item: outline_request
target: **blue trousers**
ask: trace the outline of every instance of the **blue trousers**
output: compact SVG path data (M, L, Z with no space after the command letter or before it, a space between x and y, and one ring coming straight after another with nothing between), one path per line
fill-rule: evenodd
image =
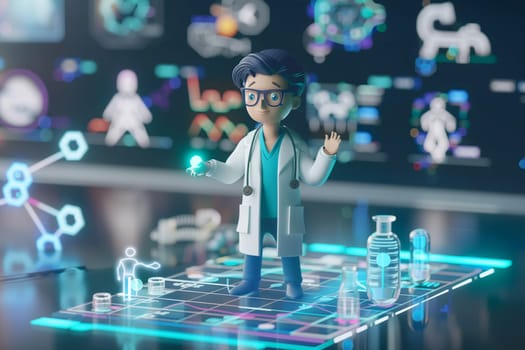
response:
M262 220L260 230L260 243L261 251L259 252L259 256L247 255L245 257L245 261L243 275L243 279L252 283L259 283L261 276L262 254L262 242L265 233L270 233L277 240L277 218L266 218ZM283 257L281 258L283 269L284 283L301 284L302 280L299 255L294 257Z

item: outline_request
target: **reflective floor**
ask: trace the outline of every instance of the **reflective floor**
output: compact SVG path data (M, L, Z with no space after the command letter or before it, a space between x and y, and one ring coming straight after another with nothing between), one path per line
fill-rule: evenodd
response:
M82 207L86 223L84 228L75 236L65 234L60 237L63 252L54 254L38 254L34 243L40 236L39 230L24 208L0 206L1 237L0 242L1 269L0 282L0 349L69 349L73 348L137 349L196 348L195 343L175 343L136 335L122 334L117 337L98 334L80 335L65 331L31 327L29 322L37 317L50 316L53 312L89 301L93 293L102 291L119 292L113 268L128 246L136 247L138 257L145 261L157 260L163 265L162 272L168 274L192 265L203 264L207 259L232 251L233 245L223 246L220 251L210 251L205 244L178 243L164 247L151 240L150 234L156 227L159 219L192 213L201 208L214 208L221 213L223 224L234 224L237 219L238 197L195 195L97 187L78 187L41 185L34 188L33 196L55 208L71 203ZM432 300L416 313L405 313L333 347L349 349L470 349L519 348L525 340L522 317L525 313L525 236L522 230L525 220L522 216L468 213L371 206L365 202L351 203L322 203L309 201L305 203L307 243L331 243L365 248L368 235L374 231L372 215L389 214L398 217L392 228L399 237L404 251L409 247L408 233L415 228L424 228L430 233L432 253L506 259L512 260L513 264L509 269L497 269L494 275ZM56 232L56 220L49 214L36 212L47 232ZM201 344L199 348L209 348L209 344ZM57 270L49 273L37 272Z

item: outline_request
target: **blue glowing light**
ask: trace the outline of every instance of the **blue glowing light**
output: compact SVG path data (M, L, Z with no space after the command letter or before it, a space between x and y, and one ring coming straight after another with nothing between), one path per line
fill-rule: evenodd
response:
M359 119L362 120L375 121L379 119L379 113L376 107L359 107L358 110Z
M271 347L275 347L276 343L257 340L230 338L223 337L216 335L194 334L186 332L169 331L152 329L135 327L130 327L106 324L96 323L91 324L78 321L57 319L57 318L42 317L31 321L31 325L61 329L79 332L87 332L91 331L137 335L166 339L202 342L214 344L224 344L237 347L239 346L260 349ZM311 347L297 344L293 344L279 343L279 348L294 350L311 349Z
M87 143L83 135L80 131L67 131L62 137L59 143L59 147L65 159L69 161L77 161L81 159L87 151L88 147Z
M430 254L429 262L450 263L448 264L465 265L499 268L507 268L512 266L512 260L506 259L500 259L477 257L448 255L440 254ZM359 247L346 247L342 245L337 245L322 243L316 243L308 245L308 251L313 252L331 254L344 254L365 257L367 254L367 249ZM401 250L400 257L403 260L410 260L410 251Z
M203 161L201 157L197 155L195 155L191 157L190 162L191 167L198 167Z
M450 90L448 93L448 99L450 103L463 103L468 102L468 92L464 90Z
M370 144L372 141L372 137L370 133L366 132L356 132L354 135L354 140L356 144Z

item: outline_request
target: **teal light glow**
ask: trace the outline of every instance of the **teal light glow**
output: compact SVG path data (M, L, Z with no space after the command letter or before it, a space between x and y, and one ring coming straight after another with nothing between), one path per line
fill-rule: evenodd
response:
M179 70L178 66L171 64L160 64L156 66L155 65L154 71L155 75L159 78L164 79L170 79L178 77L179 73Z
M487 267L500 268L507 268L512 266L512 261L508 259L498 259L479 257L459 256L439 254L430 254L429 262L433 262L446 263L460 265L466 265ZM336 253L363 257L367 255L367 251L366 248L354 247L345 247L341 245L328 244L324 243L316 243L308 245L308 250L312 252L331 254L336 254ZM401 260L410 260L410 251L401 250L400 254Z
M196 155L194 156L192 156L190 160L190 166L192 167L196 167L200 165L203 161L203 160L200 156Z
M392 79L390 76L382 75L371 75L368 79L368 85L372 85L381 88L387 89L392 87Z
M321 349L327 347L326 343L316 347L293 344L288 344L255 340L242 339L221 337L217 336L210 336L203 334L195 334L172 331L134 327L130 327L106 324L88 323L78 322L80 321L65 320L54 318L43 317L30 321L31 325L38 326L71 330L69 331L84 332L93 331L113 333L138 335L165 339L212 343L213 344L224 344L237 347L248 347L258 349L277 347L281 349L296 349L300 350L313 349Z
M79 66L80 71L84 74L94 74L97 70L97 65L95 61L89 60L85 60L80 63L80 68Z
M331 254L344 254L345 252L346 247L342 245L329 244L321 243L316 243L308 245L308 250L312 252L317 252ZM365 251L366 253L366 248Z
M31 321L30 323L31 325L48 327L62 329L69 329L80 323L81 322L69 320L45 317L43 317Z

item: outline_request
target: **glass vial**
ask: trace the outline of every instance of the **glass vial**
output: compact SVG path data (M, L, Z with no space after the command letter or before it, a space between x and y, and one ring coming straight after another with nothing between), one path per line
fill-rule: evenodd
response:
M419 284L429 280L430 278L430 267L429 263L430 253L430 237L426 230L419 228L411 231L409 236L410 238L410 265L409 263L410 276L413 283Z
M344 265L342 268L341 284L338 292L337 307L337 321L341 324L356 323L359 321L360 309L360 302L358 286L357 266Z
M376 231L369 236L367 243L367 290L368 298L375 304L382 307L386 307L390 306L398 299L400 292L400 242L396 234L391 231L392 222L396 220L396 217L391 215L378 215L371 218L376 222Z

